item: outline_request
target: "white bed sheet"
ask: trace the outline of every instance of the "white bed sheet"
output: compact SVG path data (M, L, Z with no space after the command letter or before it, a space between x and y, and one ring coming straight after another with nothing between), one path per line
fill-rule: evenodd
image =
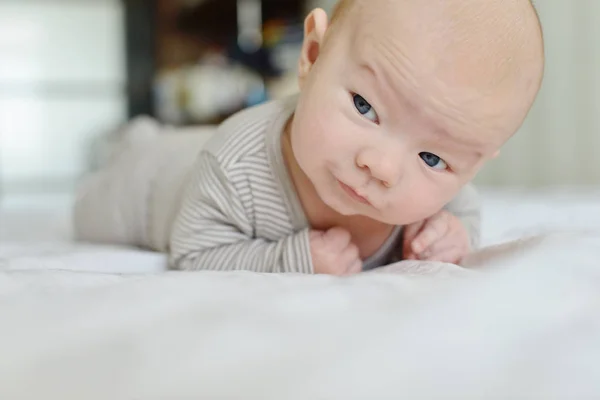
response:
M387 273L369 273L347 278L239 273L171 273L128 275L9 268L0 274L0 323L3 339L0 344L0 398L17 399L59 398L64 399L344 399L591 399L600 397L600 236L570 237L564 236L531 243L488 261L490 272L461 270L449 265L422 276ZM575 263L569 252L579 255Z
M448 265L427 276L370 273L348 279L325 277L164 272L165 255L131 249L70 243L66 203L40 211L37 221L44 229L22 220L33 213L4 212L16 229L3 224L0 246L0 355L0 398L127 399L201 398L206 399L327 399L450 398L473 399L542 398L564 399L600 397L600 235L563 235L491 253L474 264L503 267L489 275L459 271ZM551 231L600 230L600 191L568 191L544 193L484 191L484 244L498 243L528 234Z

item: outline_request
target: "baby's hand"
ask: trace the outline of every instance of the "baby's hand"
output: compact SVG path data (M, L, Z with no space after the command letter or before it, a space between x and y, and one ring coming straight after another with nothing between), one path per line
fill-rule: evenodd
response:
M468 232L460 220L450 212L443 210L433 216L425 220L406 226L404 232L403 250L405 259L417 259L431 261L438 261L459 264L470 251L470 242Z
M362 271L362 262L359 256L359 251L356 245L351 242L351 235L346 230L339 228L333 228L325 232L315 231L310 231L310 245L314 271L316 274L343 275L349 275L358 273Z

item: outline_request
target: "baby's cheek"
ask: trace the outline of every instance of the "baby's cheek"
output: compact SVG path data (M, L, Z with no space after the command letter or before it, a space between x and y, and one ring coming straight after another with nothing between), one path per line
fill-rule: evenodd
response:
M308 134L312 151L314 156L319 156L320 158L340 160L349 157L354 157L354 155L350 150L354 148L351 139L349 135L344 134L345 130L343 125L337 124L333 124L327 119L320 120L311 125L310 133Z
M305 155L311 156L307 153L315 152L314 151L319 148L319 143L322 141L321 136L322 128L318 120L311 118L303 118L302 120L298 121L297 130L293 143L296 151L303 154L297 154L297 157L301 157Z

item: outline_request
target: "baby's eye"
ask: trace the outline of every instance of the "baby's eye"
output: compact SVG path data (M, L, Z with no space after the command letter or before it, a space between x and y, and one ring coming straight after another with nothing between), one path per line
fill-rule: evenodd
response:
M378 123L378 115L370 104L361 96L357 94L354 94L353 97L354 104L358 112L374 123Z
M446 170L448 167L446 163L446 162L436 155L431 153L425 152L421 152L419 155L421 158L429 167L440 170Z

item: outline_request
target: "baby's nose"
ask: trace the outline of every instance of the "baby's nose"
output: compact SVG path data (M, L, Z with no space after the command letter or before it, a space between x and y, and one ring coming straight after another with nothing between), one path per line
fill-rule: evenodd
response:
M369 149L361 152L356 159L356 163L358 167L366 171L372 178L377 180L386 187L391 187L396 185L400 179L401 171L397 158L378 152L373 149Z

